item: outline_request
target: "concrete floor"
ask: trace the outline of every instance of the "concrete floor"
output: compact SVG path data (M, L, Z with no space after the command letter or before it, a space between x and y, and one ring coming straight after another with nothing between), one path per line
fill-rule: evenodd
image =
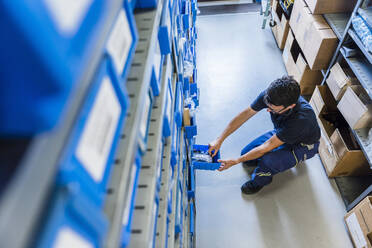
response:
M345 208L334 182L326 177L320 160L317 155L301 166L274 177L274 182L255 195L245 196L241 194L240 187L249 177L240 164L223 172L197 171L196 204L197 209L196 226L197 248L219 247L284 248L347 248L352 246L343 222ZM198 32L197 51L198 81L201 93L200 98L200 107L197 117L198 130L197 143L206 144L218 136L233 117L249 105L261 91L274 79L286 73L279 50L269 29L260 30L262 19L257 13L244 14L204 16L198 18L197 24ZM223 158L234 158L239 156L241 148L257 136L273 128L268 113L262 111L226 140L221 149Z

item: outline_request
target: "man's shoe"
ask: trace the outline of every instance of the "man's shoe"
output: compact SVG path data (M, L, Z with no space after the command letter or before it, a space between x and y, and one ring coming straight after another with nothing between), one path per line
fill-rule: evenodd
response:
M247 194L254 194L261 190L264 187L262 186L254 186L251 180L249 181L248 181L242 185L241 189L242 193Z

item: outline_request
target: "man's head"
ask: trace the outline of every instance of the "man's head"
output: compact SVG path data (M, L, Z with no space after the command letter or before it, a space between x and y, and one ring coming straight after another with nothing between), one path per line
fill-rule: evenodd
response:
M300 95L300 87L298 83L290 76L284 76L284 77L277 79L270 84L266 91L264 98L265 103L268 107L268 111L277 114L281 114L295 107L297 102Z

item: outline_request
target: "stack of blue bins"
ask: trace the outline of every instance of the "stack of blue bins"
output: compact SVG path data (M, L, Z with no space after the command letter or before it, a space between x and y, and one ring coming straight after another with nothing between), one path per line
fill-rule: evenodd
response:
M34 36L35 29L27 28L22 41L22 51L29 55L39 56L29 61L23 60L24 66L30 66L35 72L35 76L26 70L26 75L32 80L51 84L60 83L65 86L58 89L69 91L85 71L85 67L92 53L100 53L101 60L95 72L80 109L72 127L59 161L55 187L52 198L46 212L46 217L36 241L36 247L51 247L70 244L70 247L86 247L89 243L93 247L99 247L103 245L109 223L103 213L106 193L116 150L125 122L126 113L130 103L126 91L126 80L137 41L136 25L128 2L124 1L120 9L115 10L116 16L114 22L110 24L111 30L106 40L106 47L100 51L92 50L94 44L97 40L111 4L105 1L85 1L90 4L86 6L80 6L82 13L74 17L82 19L75 22L81 24L77 28L62 18L73 15L77 15L76 5L69 2L57 4L53 1L22 1L6 1L7 5L15 4L23 11L29 15L33 14L32 18L26 15L18 15L27 18L19 21L20 26L29 26L32 20L37 24L42 36ZM38 43L26 40L29 30L33 32L32 37L38 37ZM127 223L123 225L123 230L130 230L131 213L129 211ZM64 106L60 100L59 108L54 108L56 114ZM133 177L134 184L138 180L138 168ZM53 96L49 94L50 105L53 106ZM136 160L135 167L139 168L141 162ZM38 93L47 91L38 88ZM44 109L43 105L39 103L38 108ZM20 30L12 30L19 35ZM36 84L30 84L34 89Z

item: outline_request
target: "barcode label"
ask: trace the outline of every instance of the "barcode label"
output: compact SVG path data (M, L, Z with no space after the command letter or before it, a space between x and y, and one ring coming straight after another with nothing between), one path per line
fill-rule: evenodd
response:
M112 146L113 140L121 112L121 107L118 99L113 87L110 79L106 76L103 80L88 118L83 130L76 152L76 156L94 180L98 182L102 180L104 173L107 160L109 154Z
M151 102L150 96L147 94L145 101L144 108L142 114L140 128L140 132L141 138L145 139L147 131L148 121L150 108Z
M54 243L53 248L65 248L69 247L88 248L94 248L93 244L92 244L77 233L70 228L68 227L62 227L58 233L56 239Z
M83 20L86 15L87 11L92 3L92 0L44 0L45 3L60 33L67 36L71 36L75 35L81 24Z
M113 59L114 65L118 73L121 74L123 73L123 70L128 57L129 50L133 40L126 12L122 9L119 14L118 18L110 35L107 45L107 50Z

